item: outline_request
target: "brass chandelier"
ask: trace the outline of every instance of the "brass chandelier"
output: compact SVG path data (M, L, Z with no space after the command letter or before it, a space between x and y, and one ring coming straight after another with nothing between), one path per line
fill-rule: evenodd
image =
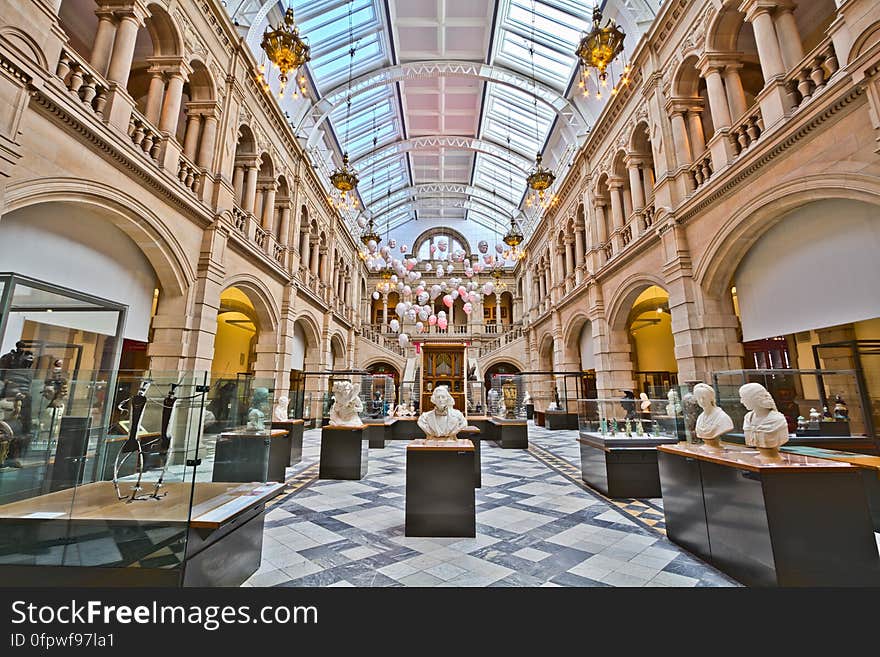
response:
M554 194L548 198L547 191L555 183L556 175L552 170L544 166L542 162L542 154L540 150L536 155L536 161L534 166L528 174L526 180L528 187L532 192L526 199L526 207L538 205L541 209L545 209L555 204L556 198ZM538 98L537 79L535 71L535 7L533 1L532 8L531 40L529 47L533 88L533 99L535 122L535 140L539 147L541 143L538 105Z
M597 86L595 94L598 100L602 99L602 88L608 87L609 69L610 65L624 50L625 33L614 20L610 18L602 27L602 12L599 6L593 8L593 26L589 33L583 36L574 54L578 57L580 66L580 78L579 85L585 97L590 97L589 82L591 78L590 70L595 71ZM623 73L617 82L612 86L611 95L617 95L621 85L627 85L630 81L630 67L627 63L623 65Z
M310 47L306 39L302 38L299 33L299 29L295 22L293 9L289 7L285 13L283 22L275 27L268 27L264 33L261 46L272 65L278 68L279 74L279 97L283 97L291 73L298 77L293 94L294 98L307 95L306 77L301 69L311 58ZM269 86L264 63L260 63L257 80L268 92Z
M506 260L521 260L526 256L525 251L518 248L524 241L524 235L514 216L512 216L510 226L501 240L510 248L504 254Z
M331 184L339 193L338 198L331 198L331 203L341 212L358 210L359 206L359 201L355 191L359 182L357 171L350 164L347 147L343 154L342 165L331 172L330 177ZM352 11L351 2L349 2L348 20L349 26L349 53L348 82L346 104L346 119L345 140L346 146L349 141L352 97L351 88L354 60L356 49L354 45L352 21Z

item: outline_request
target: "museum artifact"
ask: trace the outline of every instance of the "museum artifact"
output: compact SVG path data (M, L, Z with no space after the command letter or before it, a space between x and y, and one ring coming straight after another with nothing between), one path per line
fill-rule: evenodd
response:
M760 454L768 460L780 460L779 447L789 441L787 421L784 415L777 410L775 402L765 387L757 383L748 383L739 388L741 403L750 411L744 416L743 429L746 445L757 448Z
M532 399L530 393L526 390L523 400L523 404L527 405L532 403Z
M507 380L502 386L502 394L505 412L505 417L509 419L516 419L516 406L517 388L516 383L512 380Z
M701 411L701 407L692 391L688 391L682 398L681 404L687 440L692 443L697 443L696 428L697 421Z
M822 419L823 422L830 422L834 421L832 415L827 406L823 406Z
M249 411L248 409L246 429L253 431L265 431L266 413L269 403L269 392L268 388L262 387L258 387L253 390Z
M811 408L809 412L809 428L814 429L818 429L821 419L821 415L817 409Z
M429 438L444 440L455 440L459 432L467 426L467 422L463 414L454 407L454 400L447 386L436 386L431 396L431 401L434 405L434 409L421 414L418 419L417 424Z
M349 380L333 382L333 402L329 411L329 425L336 426L361 427L362 423L359 416L364 410L363 403L359 397L357 391Z
M25 341L17 341L15 348L0 358L0 408L0 420L5 421L12 434L5 447L6 455L0 466L18 468L22 467L21 458L27 450L31 437L32 420L31 415L31 385L34 375L33 369L34 357L33 351L27 350Z
M640 402L640 408L643 413L649 413L651 408L651 402L648 397L646 393L642 392L639 396Z
M288 396L282 395L277 399L273 413L273 416L276 421L283 422L288 420L287 414L288 410L289 400Z
M629 390L623 390L624 396L620 403L625 412L625 416L627 420L635 419L636 413L636 403L633 391Z
M722 449L720 443L721 436L731 431L734 427L733 421L723 409L717 406L714 388L704 383L699 383L694 386L693 394L702 411L698 416L695 427L695 433L697 438L701 439L709 450L718 451Z
M642 420L641 418L637 418L636 423L636 435L640 437L641 437L645 435L644 427L643 426Z
M800 432L808 430L808 425L807 421L805 417L800 414L797 418L797 431Z
M674 389L670 389L667 395L668 402L666 408L666 414L670 416L675 416L681 412L680 400L677 391Z
M67 380L63 372L63 362L60 358L53 361L53 370L45 380L43 389L41 393L47 404L40 414L40 430L48 433L49 440L57 440L60 430L60 422L64 412L66 400L69 393L69 388Z
M834 415L834 419L840 421L848 421L849 419L847 406L841 395L835 395Z
M632 428L631 421L628 416L625 421L625 427L624 432L627 438L632 436Z

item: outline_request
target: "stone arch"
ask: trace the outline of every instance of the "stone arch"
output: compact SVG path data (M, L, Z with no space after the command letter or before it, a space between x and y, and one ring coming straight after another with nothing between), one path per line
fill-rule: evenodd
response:
M175 21L162 6L156 3L151 3L146 6L149 13L145 21L146 29L150 36L154 46L153 56L160 56L165 57L182 55L184 51L182 35Z
M524 371L526 367L520 359L506 355L499 355L488 358L484 361L481 360L480 365L481 369L486 372L498 364L507 363L515 367L520 371Z
M880 206L880 178L859 174L831 175L822 173L804 177L774 186L743 205L729 217L706 246L702 256L694 266L694 280L712 298L724 298L728 286L741 260L764 234L788 213L798 207L814 201L833 199L843 199L854 200Z
M607 306L608 324L612 331L625 331L628 317L634 301L648 287L655 285L666 290L666 282L660 277L646 273L636 273L627 278L623 283L618 286L616 293L610 300Z
M198 59L194 59L189 63L192 70L190 74L188 83L189 91L189 96L192 101L212 101L216 99L216 86L213 75L205 63Z
M138 244L155 271L164 294L172 297L185 295L196 278L196 273L183 248L166 220L140 200L117 189L96 181L68 178L46 178L11 184L7 187L2 215L32 205L44 203L81 203L93 208Z
M340 332L336 332L331 336L330 343L330 352L331 358L335 361L335 365L333 369L339 369L340 362L343 366L343 369L347 368L347 364L345 360L347 354L346 341Z
M850 54L846 59L839 62L841 66L855 59L872 48L880 44L880 21L877 21L864 30L855 40L850 50Z
M280 314L272 294L262 279L255 275L248 273L241 273L224 280L222 287L223 290L233 287L240 289L246 295L253 305L259 322L258 328L261 334L274 334L280 321Z
M554 370L554 350L555 342L552 333L549 332L544 334L538 343L539 345L538 353L539 359L539 370L546 371Z
M294 324L299 326L302 329L306 339L306 348L312 350L315 354L319 350L321 342L321 334L318 322L309 313L303 313L295 319Z
M33 38L28 34L19 28L12 26L6 26L0 29L0 42L3 42L8 49L18 51L34 64L38 68L45 70L48 69L48 63L45 55L42 50Z
M585 324L591 321L588 315L583 312L578 312L566 321L563 337L563 346L567 361L572 361L568 356L573 348L576 353L579 348L579 341L581 332Z

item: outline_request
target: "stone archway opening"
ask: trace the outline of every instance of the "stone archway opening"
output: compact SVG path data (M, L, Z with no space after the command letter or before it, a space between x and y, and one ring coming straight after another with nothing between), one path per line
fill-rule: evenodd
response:
M660 286L652 285L645 287L635 298L626 317L626 329L631 345L631 358L636 395L644 391L651 399L665 397L669 390L678 383L678 366L676 361L668 292Z

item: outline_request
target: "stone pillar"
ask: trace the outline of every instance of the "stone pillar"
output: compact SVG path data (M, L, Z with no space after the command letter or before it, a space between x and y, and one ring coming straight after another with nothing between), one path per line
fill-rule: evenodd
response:
M622 182L615 180L609 182L609 187L611 200L612 224L615 231L622 229L625 222L624 211L622 203Z
M279 241L285 246L289 246L288 242L288 238L290 231L290 219L291 209L288 200L283 200L283 205L280 206L280 216Z
M120 16L112 51L108 66L107 77L112 82L116 82L119 86L124 88L127 84L131 69L138 30L141 24L140 18L132 12Z
M301 268L308 269L310 264L311 249L311 245L309 237L308 230L306 230L300 235L300 240L302 247L300 257Z
M212 170L218 123L217 117L212 114L209 114L204 117L201 142L199 148L197 160L198 165L208 170Z
M247 168L241 204L242 209L247 213L254 214L255 210L255 205L257 186L258 168L256 162L251 162L246 165Z
M160 131L165 132L174 137L177 130L182 98L182 94L185 80L183 72L170 72L162 108L159 126Z
M595 224L597 232L597 246L602 246L606 243L608 239L607 222L604 204L598 203L594 206L595 212Z
M190 159L195 160L198 147L201 130L201 116L189 110L187 114L187 121L184 138L184 155Z
M501 333L500 328L502 323L501 318L501 293L496 291L495 296L495 317L496 333Z
M635 211L641 211L645 205L645 198L641 175L638 161L631 159L628 163L628 170L633 209Z
M774 18L775 29L778 39L785 71L791 71L804 57L803 45L793 13L794 6L789 4L778 4Z
M693 157L694 161L706 151L706 142L699 109L693 108L688 111L687 115L689 131Z
M310 245L310 270L313 275L317 276L319 269L319 258L320 254L319 250L319 246L317 239L312 243Z
M744 89L739 71L742 65L736 64L728 64L724 70L724 82L732 120L735 121L742 117L748 108Z
M714 66L708 66L704 68L703 75L706 81L711 114L716 131L722 129L731 127L731 117L728 102L720 69Z
M688 131L685 119L685 114L684 110L675 110L671 115L671 120L677 165L680 167L690 166L692 162L690 141L688 135Z
M319 249L319 255L318 274L321 281L328 282L328 269L327 265L328 257L328 249L325 245L321 245Z
M576 253L575 261L579 260L583 261L586 252L585 249L583 229L582 227L577 227L575 233L575 255Z
M277 182L273 180L266 187L263 197L263 201L261 223L263 228L270 233L274 233L275 225L275 202L277 186Z
M575 263L573 250L574 242L574 236L568 235L565 242L565 263L566 279L575 271Z
M96 14L99 20L98 28L93 45L90 63L101 75L106 75L112 53L114 40L116 33L116 25L111 11L103 10L96 10Z
M159 121L165 89L164 73L159 69L154 67L150 69L151 78L146 102L145 113L146 119L155 125Z
M746 19L752 24L756 42L757 49L765 83L769 83L774 78L784 75L785 69L773 18L770 13L771 9L776 3L769 3L764 0L746 0L739 8L741 12L746 14Z
M243 197L244 187L245 167L237 163L234 168L233 177L233 185L235 201L241 206L243 206Z
M382 293L382 313L381 317L383 329L388 325L388 297L387 293Z

